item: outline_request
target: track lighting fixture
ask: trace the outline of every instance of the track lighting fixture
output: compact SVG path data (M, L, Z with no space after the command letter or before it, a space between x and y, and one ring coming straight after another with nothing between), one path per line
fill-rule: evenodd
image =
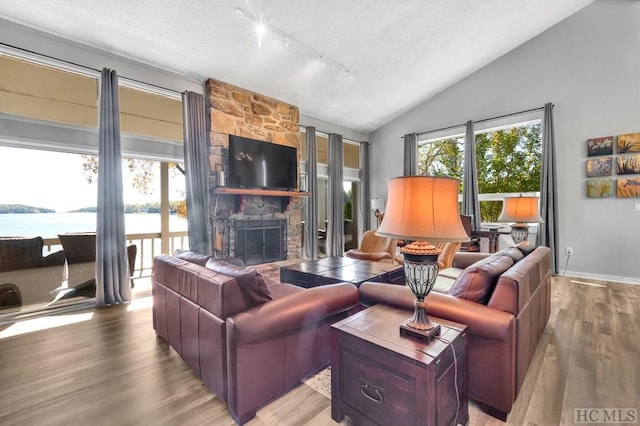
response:
M352 79L358 76L346 66L343 64L321 53L315 49L275 27L256 17L246 10L236 6L235 10L237 12L256 24L256 31L258 34L260 44L263 36L268 32L282 38L284 47L288 49L292 42L319 58L320 62L323 67L324 67L328 61L341 70L346 73L348 79Z

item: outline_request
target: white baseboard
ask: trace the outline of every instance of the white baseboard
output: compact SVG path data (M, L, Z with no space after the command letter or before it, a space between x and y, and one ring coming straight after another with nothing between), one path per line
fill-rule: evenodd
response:
M594 274L587 273L575 271L566 271L564 274L560 273L558 275L568 276L572 277L590 279L605 281L615 282L629 284L640 285L640 278L629 277L608 275Z

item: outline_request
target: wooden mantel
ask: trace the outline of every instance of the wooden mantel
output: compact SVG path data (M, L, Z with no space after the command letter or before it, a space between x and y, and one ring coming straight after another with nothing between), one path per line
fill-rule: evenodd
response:
M264 196L296 197L310 197L312 193L308 192L290 191L279 190L257 189L229 188L230 187L218 187L213 189L214 194L230 194L241 195Z

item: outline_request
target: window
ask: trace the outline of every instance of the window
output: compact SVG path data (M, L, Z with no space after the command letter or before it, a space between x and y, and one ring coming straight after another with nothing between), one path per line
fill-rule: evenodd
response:
M541 164L541 121L535 121L475 134L478 182L481 216L482 223L496 222L502 208L502 200L506 194L535 192L539 192Z
M505 195L525 193L535 193L539 192L541 164L541 121L537 119L524 119L520 116L520 122L514 124L512 117L510 123L488 121L476 127L475 139L478 185L481 219L483 223L496 222L502 208L502 201ZM460 179L460 195L463 190L464 156L464 136L457 127L448 134L438 134L436 138L421 140L418 147L418 173L422 175L445 176Z
M0 237L43 237L43 255L53 255L42 267L33 265L0 271L0 283L16 283L16 287L5 291L10 300L5 304L0 299L0 316L7 306L12 309L27 306L42 308L52 301L52 289L69 286L58 234L70 232L94 232L96 224L96 177L94 169L98 147L98 73L53 59L0 47L0 177L5 184L0 194L0 215ZM121 77L120 95L124 193L126 207L125 222L127 237L138 248L134 277L143 277L142 272L150 274L154 254L173 251L187 244L186 220L178 214L158 214L160 203L171 213L184 212L184 176L175 165L183 160L181 95ZM145 287L136 285L136 291Z
M344 214L345 250L356 247L358 238L359 217L357 213L359 209L360 177L360 143L343 138L343 171L344 203L343 208ZM318 171L318 227L322 230L326 231L329 204L328 181L328 136L316 130L316 140ZM300 133L300 148L299 157L301 174L299 179L303 179L306 172L306 133L303 128ZM325 250L324 235L320 233L319 254L324 256ZM303 212L306 211L306 203L304 203Z
M456 178L460 180L459 193L462 193L462 185L464 161L464 137L451 137L443 139L429 140L419 143L418 148L418 175L442 176Z

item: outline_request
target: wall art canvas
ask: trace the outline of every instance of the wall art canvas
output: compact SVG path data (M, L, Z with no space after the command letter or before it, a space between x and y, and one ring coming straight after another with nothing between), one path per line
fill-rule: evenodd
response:
M617 156L617 165L616 170L618 174L640 174L640 155L629 155L625 156Z
M640 133L633 133L631 134L623 134L617 136L617 141L618 153L622 154L627 153L640 152Z
M609 178L605 178L603 179L591 179L587 180L587 197L592 198L599 198L612 197L614 193L614 184L613 179Z
M622 198L629 198L640 197L640 178L621 178L617 179L616 192L617 197Z
M609 136L607 137L602 137L590 139L587 140L588 157L606 155L613 155L613 136Z
M587 160L587 177L593 177L612 176L612 157L606 157L600 158Z

